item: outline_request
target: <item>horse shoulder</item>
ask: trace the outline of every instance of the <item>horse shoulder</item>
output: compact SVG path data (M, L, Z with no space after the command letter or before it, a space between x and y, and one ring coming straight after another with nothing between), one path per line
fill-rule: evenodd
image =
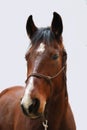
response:
M23 95L24 91L24 87L20 86L13 86L15 87L11 87L4 90L0 93L0 130L12 130L14 127L14 118L17 105L18 103L19 105L20 99ZM4 124L6 125L3 125Z
M24 87L22 86L15 86L7 88L0 93L0 98L2 98L4 96L9 95L10 96L12 94L16 95L14 94L19 93L21 93L23 91Z

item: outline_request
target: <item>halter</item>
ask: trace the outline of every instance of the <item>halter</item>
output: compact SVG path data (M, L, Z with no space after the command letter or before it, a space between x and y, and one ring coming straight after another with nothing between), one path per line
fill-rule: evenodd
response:
M60 75L60 74L65 68L65 66L63 66L60 70L59 72L52 76L48 76L47 74L47 76L43 74L39 73L33 73L28 76L25 82L26 83L30 77L33 77L42 78L48 81L50 81Z
M60 75L60 74L65 68L65 66L63 66L59 71L59 72L52 76L45 75L40 73L33 73L28 76L25 82L26 84L28 80L31 76L32 77L43 78L44 79L50 83L52 79L53 79ZM44 128L44 130L47 130L48 126L48 120L45 119L45 122L44 120L42 124Z

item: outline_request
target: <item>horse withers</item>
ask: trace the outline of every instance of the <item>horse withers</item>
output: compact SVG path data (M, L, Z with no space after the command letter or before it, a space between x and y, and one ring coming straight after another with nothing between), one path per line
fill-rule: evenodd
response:
M62 37L63 26L61 16L55 12L53 14L53 19L50 27L44 28L37 28L34 23L32 17L32 15L28 18L26 26L27 33L31 41L29 49L26 54L25 56L27 63L27 71L26 86L24 87L20 86L16 86L9 88L8 88L0 93L0 130L76 130L76 128L74 119L68 99L67 87L66 80L66 69L67 65L66 62L67 58L67 54L64 48Z

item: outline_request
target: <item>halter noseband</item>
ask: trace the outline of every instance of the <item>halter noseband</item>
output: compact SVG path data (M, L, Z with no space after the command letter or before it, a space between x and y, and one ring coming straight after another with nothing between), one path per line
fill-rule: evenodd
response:
M26 83L30 77L33 77L42 78L48 81L50 81L58 76L59 76L59 75L65 68L65 66L63 66L58 73L57 73L53 76L48 76L47 74L47 76L43 74L37 73L33 73L28 76L25 82Z

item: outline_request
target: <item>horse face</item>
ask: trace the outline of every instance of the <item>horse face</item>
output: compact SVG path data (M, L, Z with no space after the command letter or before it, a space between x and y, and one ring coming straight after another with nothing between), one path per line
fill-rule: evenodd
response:
M58 47L54 48L54 46L45 45L45 43L40 43L38 47L32 47L26 56L27 60L27 76L28 76L32 73L38 73L46 75L52 76L58 72L58 70L62 67L61 56L60 52L58 51ZM24 107L23 110L25 109L27 115L28 114L30 117L34 118L44 113L45 107L50 97L53 92L52 91L51 84L48 82L43 78L39 78L31 76L27 81L26 83L26 87L24 95L21 103L23 106Z
M60 74L60 76L52 80L52 83L50 83L45 79L42 77L38 77L40 78L33 76L28 77L33 73L42 74L48 76L52 76L54 75L62 68L63 64L63 46L60 39L62 31L62 22L60 17L58 14L54 14L54 17L52 23L51 28L37 29L32 20L31 15L29 18L27 23L27 27L28 25L31 26L27 28L27 32L29 36L31 39L31 46L29 50L26 54L27 66L27 77L25 92L21 102L21 106L24 113L30 117L32 118L36 118L43 115L46 109L47 104L49 104L50 100L56 96L58 91L60 91L61 87L62 78L62 74ZM59 25L54 21L57 20ZM54 30L57 28L58 26L58 30ZM55 24L56 24L56 28L55 28ZM33 33L35 34L32 34Z

